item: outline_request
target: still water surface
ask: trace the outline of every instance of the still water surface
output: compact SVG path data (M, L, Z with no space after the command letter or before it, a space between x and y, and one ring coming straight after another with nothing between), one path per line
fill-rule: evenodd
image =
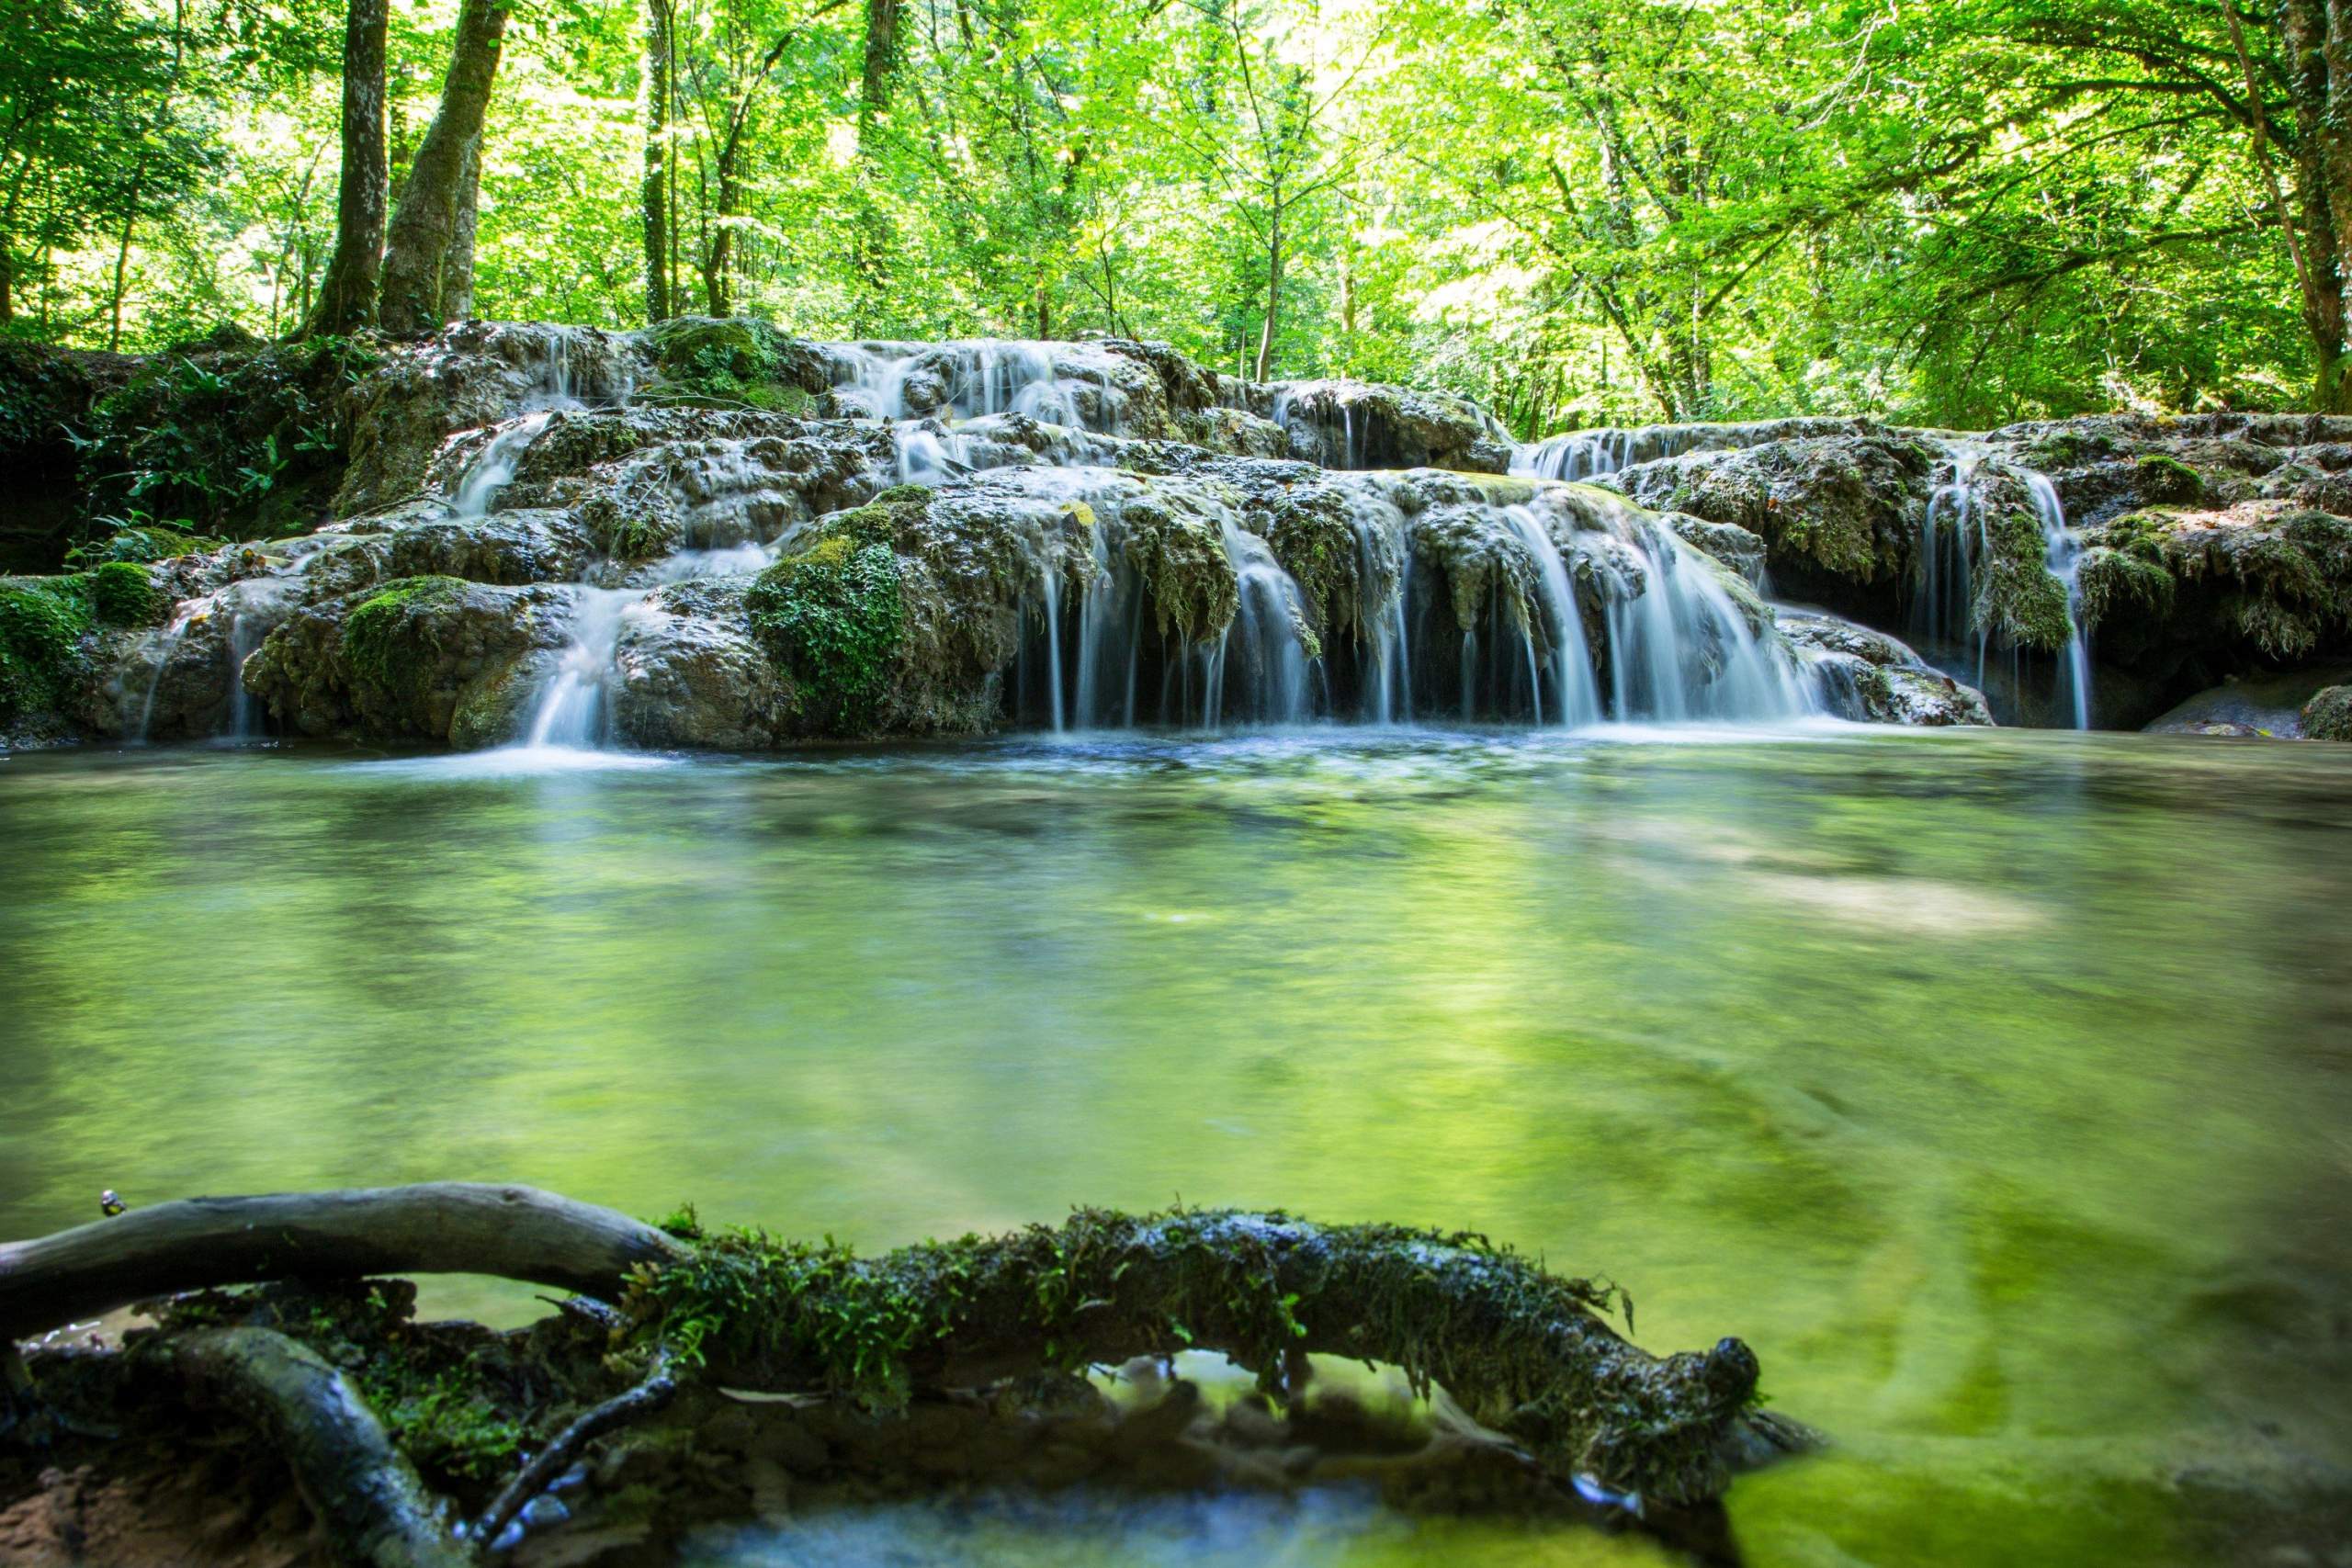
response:
M1835 1435L1832 1455L1740 1481L1729 1506L1755 1563L2259 1562L2276 1546L2351 1546L2352 1180L2352 748L2025 733L1843 732L1609 742L1514 735L1079 740L569 769L312 750L17 755L0 763L0 1235L91 1218L101 1186L141 1202L193 1193L460 1178L529 1181L648 1215L691 1197L706 1218L887 1245L1053 1217L1073 1204L1231 1203L1478 1229L1631 1289L1642 1342L1662 1352L1738 1333L1758 1348L1776 1406ZM1582 1533L1418 1525L1329 1496L1112 1507L1098 1500L888 1510L831 1517L713 1546L726 1562L1625 1562L1650 1551ZM491 1292L458 1283L442 1304L496 1311Z

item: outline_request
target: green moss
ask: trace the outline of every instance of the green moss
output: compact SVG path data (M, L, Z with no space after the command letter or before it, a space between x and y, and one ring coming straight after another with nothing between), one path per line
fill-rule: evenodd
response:
M0 724L6 724L55 708L82 663L81 638L92 629L96 617L87 579L79 577L0 581Z
M2141 456L2136 464L2141 492L2152 500L2177 502L2194 501L2204 491L2204 480L2197 471L2179 460L2165 454L2153 453Z
M796 416L812 409L817 398L805 383L804 367L796 362L796 346L766 322L750 319L681 318L657 325L650 333L662 379L645 394L648 400L705 405L744 405Z
M209 536L193 534L163 524L124 525L107 535L75 547L67 556L68 564L87 568L111 561L145 563L220 548L229 541Z
M443 575L395 580L386 583L345 616L341 632L344 655L354 674L387 693L403 692L413 685L439 651L428 612L463 597L468 586L463 580Z
M752 634L771 659L792 678L820 725L831 734L855 735L870 728L907 634L896 542L901 528L914 525L929 504L930 491L915 485L892 490L867 505L827 518L797 549L761 574L745 595Z
M156 624L167 616L171 604L169 598L154 587L147 566L126 561L112 561L85 574L95 615L99 621L109 625L134 626Z
M2010 643L2047 650L2063 649L2072 636L2065 586L2046 568L2046 546L2038 519L2030 512L2014 508L1996 513L1988 525L1991 550L1979 574L1973 624Z
M2082 611L2086 627L2095 627L2117 611L2131 606L2145 610L2159 620L2171 614L2177 590L2173 575L2162 566L2139 554L2112 547L2094 547L2085 551L2079 569Z

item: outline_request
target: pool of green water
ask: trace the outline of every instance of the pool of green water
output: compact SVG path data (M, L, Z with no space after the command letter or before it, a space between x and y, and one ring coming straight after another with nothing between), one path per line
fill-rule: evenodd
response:
M1738 1481L1728 1506L1752 1563L2304 1562L2352 1545L2352 749L2179 738L1837 732L1608 741L1521 735L1113 739L597 767L288 749L17 754L0 770L0 1235L93 1219L101 1187L128 1198L456 1178L528 1181L650 1216L691 1198L706 1218L883 1246L1056 1216L1073 1204L1230 1203L1477 1229L1631 1291L1641 1342L1661 1351L1747 1338L1776 1406L1830 1433L1828 1454ZM1343 1496L1107 1506L1100 1500L868 1511L715 1542L712 1562L1621 1562L1656 1553L1587 1531L1414 1523ZM512 1310L493 1292L456 1283L437 1299L463 1310Z

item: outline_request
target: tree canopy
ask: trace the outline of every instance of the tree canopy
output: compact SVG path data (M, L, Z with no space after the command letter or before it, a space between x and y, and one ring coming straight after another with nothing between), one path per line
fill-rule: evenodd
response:
M373 322L411 332L464 313L622 326L684 312L753 312L806 336L1142 335L1253 377L1358 374L1476 395L1524 434L1582 424L1840 412L1964 427L2115 407L2348 407L2343 299L2352 243L2352 19L2319 0L4 0L14 47L0 58L0 333L85 347L159 348L231 323L265 336ZM346 65L385 73L380 94L345 93Z

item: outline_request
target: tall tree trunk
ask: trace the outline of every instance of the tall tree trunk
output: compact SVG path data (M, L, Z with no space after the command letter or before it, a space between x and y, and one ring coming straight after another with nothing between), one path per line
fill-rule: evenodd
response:
M702 269L707 311L716 318L731 314L732 305L730 268L737 233L732 220L737 217L741 199L740 178L736 167L738 149L731 145L721 150L716 172L715 221Z
M479 138L468 149L459 186L456 222L443 286L442 318L449 323L471 318L473 311L475 257L478 231L481 143Z
M1268 243L1269 275L1266 310L1255 365L1253 379L1264 382L1269 376L1278 333L1283 273L1283 262L1280 204L1278 199L1271 217Z
M391 221L382 275L380 321L387 332L409 336L433 330L447 319L445 291L458 239L469 157L479 142L510 12L507 0L462 0L451 59L438 109L413 160Z
M672 29L669 0L647 0L642 68L645 119L641 198L643 231L645 307L648 323L659 322L673 314L673 281L671 276L667 175L670 138L670 98Z
M5 238L0 238L0 327L12 323L15 318L14 293L14 268L13 254Z
M866 21L859 114L859 152L862 158L872 157L877 119L889 107L899 50L901 0L865 0Z
M858 318L862 328L870 325L879 310L887 281L888 258L893 241L891 223L876 192L880 121L890 106L899 55L901 0L865 0L865 32L858 121L859 209L854 232L854 264L859 285Z
M345 44L336 243L307 330L313 333L349 333L375 320L388 208L388 162L386 119L386 51L389 0L349 0Z
M2352 352L2347 352L2346 286L2352 284L2352 4L2345 0L2285 0L2280 12L2288 77L2294 101L2297 130L2295 163L2297 203L2301 210L2304 244L2300 259L2306 270L2303 319L2314 350L2313 407L2323 412L2352 413Z

